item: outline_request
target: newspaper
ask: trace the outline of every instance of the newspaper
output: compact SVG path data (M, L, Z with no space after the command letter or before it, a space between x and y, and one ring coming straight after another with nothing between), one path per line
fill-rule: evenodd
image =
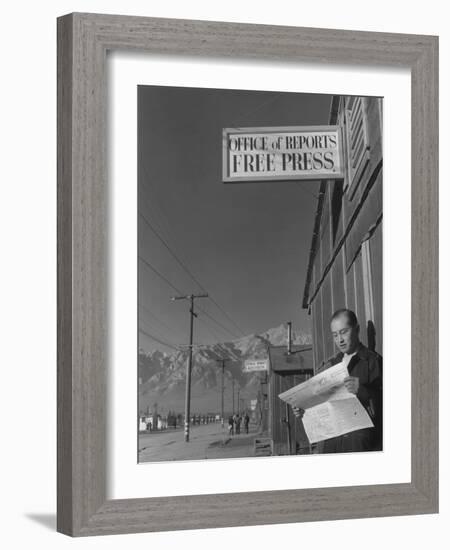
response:
M373 427L373 423L369 415L356 396L345 389L344 380L348 375L347 365L342 362L329 368L306 381L280 394L279 398L291 405L304 410L303 423L308 438L311 444L360 429Z

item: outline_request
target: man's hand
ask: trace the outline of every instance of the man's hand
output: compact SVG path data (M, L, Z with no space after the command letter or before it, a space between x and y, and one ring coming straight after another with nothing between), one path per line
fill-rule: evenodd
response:
M344 379L344 384L347 390L351 393L356 395L359 389L359 379L360 378L356 377L349 376Z
M292 406L293 412L296 418L300 419L303 418L304 412L306 412L302 409L294 406Z

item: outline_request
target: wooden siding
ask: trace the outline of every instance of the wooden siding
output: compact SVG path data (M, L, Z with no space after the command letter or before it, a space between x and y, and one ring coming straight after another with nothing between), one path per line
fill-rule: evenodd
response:
M272 373L271 378L271 394L273 398L270 405L271 417L271 427L270 431L273 442L274 455L282 455L304 453L306 449L309 449L309 443L303 428L302 422L298 421L292 413L292 408L278 398L279 394L306 380L307 375L282 374ZM289 449L289 436L291 444Z
M313 372L313 355L312 346L292 346L292 355L288 356L285 347L278 347L272 346L269 351L270 358L269 395L269 434L273 441L273 450L275 455L302 454L309 452L309 443L305 433L302 422L297 420L292 412L292 408L279 398L279 394L306 380Z
M350 175L358 180L350 181L348 172L344 181L327 181L320 220L320 229L313 262L313 274L307 302L312 319L314 368L317 373L321 364L336 352L330 333L329 322L332 312L345 306L356 312L359 321L361 341L382 354L382 161L381 110L382 104L379 98L366 98L354 103L348 98L341 98L336 119L331 121L346 124L351 117L348 108L355 104L360 110L357 118L360 137L356 136L354 143L359 143L367 152L367 159L360 162L365 166L356 177L356 172ZM343 151L350 155L351 145L347 144ZM352 132L350 128L342 133L347 136Z

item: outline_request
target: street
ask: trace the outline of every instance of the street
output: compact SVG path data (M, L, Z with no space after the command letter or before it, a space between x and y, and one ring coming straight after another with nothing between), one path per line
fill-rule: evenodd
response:
M180 460L212 459L242 457L254 457L254 440L257 434L257 426L250 424L249 429L249 434L241 433L240 435L228 436L227 425L223 429L220 423L191 426L189 442L184 442L184 429L170 430L139 435L139 462L144 462Z

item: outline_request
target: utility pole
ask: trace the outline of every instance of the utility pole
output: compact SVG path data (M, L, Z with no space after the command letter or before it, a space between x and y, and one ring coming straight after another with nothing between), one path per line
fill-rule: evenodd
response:
M172 301L181 300L190 300L190 337L188 361L186 369L186 382L185 405L185 415L184 436L185 442L189 442L190 416L190 404L191 382L192 359L193 353L193 333L194 319L197 315L194 311L194 300L198 298L207 298L209 294L196 295L193 294L185 296L176 296L171 298Z
M235 406L234 391L234 378L232 378L232 413L234 417Z
M156 431L158 428L158 405L156 402L154 405L154 410L152 420L152 430Z
M288 356L292 354L292 322L288 321L290 322L287 322L288 331L287 342L287 354Z
M218 359L217 362L222 364L222 379L221 400L221 423L222 429L224 426L224 377L225 363L226 359Z

